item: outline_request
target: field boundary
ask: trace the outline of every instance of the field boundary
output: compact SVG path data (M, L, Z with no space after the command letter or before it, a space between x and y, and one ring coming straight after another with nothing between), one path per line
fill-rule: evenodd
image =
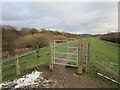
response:
M107 58L101 55L97 52L94 51L96 50L91 48L91 43L89 41L85 41L84 44L84 50L83 54L84 52L83 58L84 56L84 63L83 61L84 65L84 68L86 72L88 72L93 73L93 72L98 75L105 78L106 79L107 79L115 83L120 84L119 77L118 73L120 69L118 68L118 64L113 62L107 62L109 63L102 61L101 60L107 60L105 59L109 60L109 58ZM98 56L99 58L100 60L98 60Z
M43 57L49 56L49 53L45 53L44 55L39 55L40 49L37 48L37 49L29 53L24 54L19 56L18 55L14 58L3 62L1 63L0 64L2 65L2 69L6 69L2 71L4 72L2 73L3 75L1 76L8 75L8 76L12 73L10 72L14 73L15 76L17 76L21 75L21 71L24 70L31 69L35 67L37 70L39 66L47 64L48 65L49 64L49 60L43 62L42 60L40 63L39 59L41 59ZM20 67L20 66L29 62L33 61L35 62L30 65L24 66L25 67ZM12 68L12 70L7 70L8 68ZM24 57L28 57L26 56L32 56L27 58ZM22 58L24 58L26 59L22 60ZM3 76L2 79L4 79Z

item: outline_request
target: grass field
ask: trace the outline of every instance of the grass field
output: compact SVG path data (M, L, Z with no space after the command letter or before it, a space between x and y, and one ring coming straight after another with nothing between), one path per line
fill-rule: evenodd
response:
M100 72L103 74L104 74L109 77L111 77L116 80L118 80L118 74L116 74L118 71L118 55L119 57L118 53L118 49L120 45L118 44L113 43L101 40L97 38L88 38L84 39L85 42L89 42L90 44L90 54L91 60L90 58L91 64L91 66L94 67L92 68L96 70L97 68L97 71L99 67L100 68ZM115 73L116 75L113 77L113 76Z
M101 58L98 58L98 61L101 60L99 61L103 60L105 62L110 63L108 62L118 63L118 48L120 45L118 44L113 43L105 41L95 38L86 38L88 39L84 39L89 42L90 42L91 46L92 47L90 47L92 51L90 52L94 52L94 53L98 55L96 56L101 56ZM103 56L104 59L102 59Z

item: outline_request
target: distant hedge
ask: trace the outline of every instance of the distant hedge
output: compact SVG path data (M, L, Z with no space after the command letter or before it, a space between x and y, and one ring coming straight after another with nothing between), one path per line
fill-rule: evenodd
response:
M109 34L102 35L101 34L100 39L107 41L110 41L111 42L120 44L120 33L111 33Z

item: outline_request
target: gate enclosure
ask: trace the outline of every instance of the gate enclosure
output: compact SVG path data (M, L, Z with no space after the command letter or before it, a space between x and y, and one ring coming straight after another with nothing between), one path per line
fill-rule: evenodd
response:
M79 48L80 44L79 41L75 40L77 41L62 40L54 40L52 44L51 42L51 64L54 65L52 64L57 64L69 66L76 67L80 68L79 66L81 66L81 68L82 69L82 65L80 65L80 60L81 61L79 57L80 57L80 46ZM79 71L78 72L82 73L82 70L77 70Z

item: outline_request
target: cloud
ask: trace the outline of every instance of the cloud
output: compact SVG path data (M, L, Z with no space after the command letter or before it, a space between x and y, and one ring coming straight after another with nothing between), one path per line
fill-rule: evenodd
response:
M20 2L18 3L14 2L10 2L8 3L3 3L2 16L3 25L4 24L6 24L10 25L18 27L16 28L29 27L34 27L39 29L43 27L46 28L51 28L59 30L62 30L66 32L81 33L93 33L91 34L100 33L105 33L109 31L115 31L117 30L118 10L117 2L77 2L71 2L73 3L67 2L60 2L62 3L54 2L38 2L40 3L32 2Z

